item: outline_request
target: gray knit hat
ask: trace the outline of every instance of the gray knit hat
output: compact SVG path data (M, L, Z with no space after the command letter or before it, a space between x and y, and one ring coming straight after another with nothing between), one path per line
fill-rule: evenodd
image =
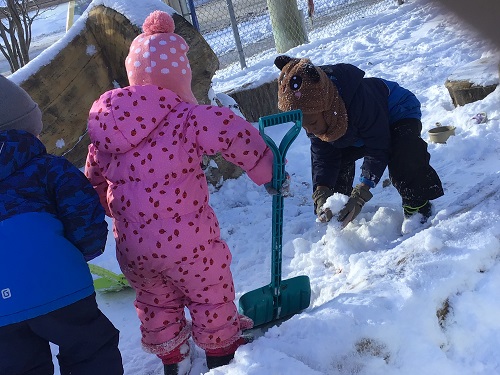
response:
M42 114L37 104L32 99L24 89L0 74L0 131L15 129L27 131L37 136L41 133L43 127L42 118Z

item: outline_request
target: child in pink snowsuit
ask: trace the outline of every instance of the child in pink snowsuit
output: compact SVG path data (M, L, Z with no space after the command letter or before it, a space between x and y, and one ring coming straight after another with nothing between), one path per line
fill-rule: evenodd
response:
M272 179L272 153L253 126L226 108L198 104L191 90L191 70L186 54L189 45L174 32L174 22L167 13L155 11L144 21L143 32L133 42L126 60L126 65L130 86L108 91L95 101L89 113L88 130L91 139L85 173L99 194L108 215L112 217L117 257L122 271L136 292L135 304L141 325L143 347L163 360L166 373L189 355L187 342L192 333L194 342L206 352L208 367L229 362L238 346L243 343L241 331L252 326L252 320L237 313L232 275L230 270L231 254L227 244L221 239L218 221L210 205L206 179L200 165L203 155L221 152L224 157L243 168L256 184L263 185ZM189 310L193 323L187 322L184 313L185 305Z

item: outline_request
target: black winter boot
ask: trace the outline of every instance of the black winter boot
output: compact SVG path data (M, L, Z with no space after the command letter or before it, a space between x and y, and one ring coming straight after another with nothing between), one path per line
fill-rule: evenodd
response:
M431 216L432 212L432 205L430 201L426 201L426 202L420 205L417 205L413 207L408 205L403 206L405 218L409 218L415 214L418 213L422 215L422 217L420 221L422 224L426 223L429 217Z
M431 202L427 201L423 204L414 206L404 205L404 215L405 217L403 221L401 231L402 235L408 235L422 229L422 225L427 222L432 213L432 207Z
M206 350L206 357L207 365L208 369L211 369L229 364L232 359L234 358L235 352L239 346L241 346L253 341L253 337L250 335L243 335L235 342L227 347L217 349L209 351Z
M223 356L216 356L218 357L212 356L206 356L207 365L208 369L211 369L229 364L230 362L234 357L234 353L233 353Z
M189 356L185 358L181 361L182 362L171 364L164 364L164 375L188 375L190 371L191 365L191 360Z
M179 375L179 371L178 373L179 367L177 363L175 364L164 365L164 375Z

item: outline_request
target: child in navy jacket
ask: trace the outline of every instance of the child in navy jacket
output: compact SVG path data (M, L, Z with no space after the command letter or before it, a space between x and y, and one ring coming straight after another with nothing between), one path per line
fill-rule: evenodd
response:
M329 221L334 214L323 205L334 192L349 195L349 199L336 218L345 226L357 216L366 202L372 198L371 188L375 187L387 166L391 182L400 194L405 218L418 218L420 223L424 223L431 214L431 201L444 194L439 176L430 165L430 156L427 150L427 144L420 136L422 129L420 103L414 94L397 83L378 78L365 78L362 70L350 64L338 64L315 67L309 59L299 59L286 56L278 56L274 63L281 71L278 82L278 108L284 111L301 109L303 113L303 125L311 141L313 196L315 211L321 221ZM363 158L359 184L352 186L355 174L355 161Z

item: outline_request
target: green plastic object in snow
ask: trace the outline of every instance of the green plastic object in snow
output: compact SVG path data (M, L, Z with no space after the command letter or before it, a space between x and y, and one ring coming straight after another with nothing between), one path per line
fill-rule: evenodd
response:
M283 320L305 309L310 305L311 292L309 276L299 276L282 281L282 250L284 197L280 193L273 196L272 207L272 259L271 280L270 284L255 290L250 291L242 295L239 301L239 312L254 320L254 327ZM272 185L278 192L285 178L286 154L291 144L300 133L302 124L302 113L299 109L274 115L259 118L259 131L265 142L270 147L274 156ZM265 132L265 128L272 126L294 122L293 127L286 133L278 147L275 143Z
M99 277L93 280L94 287L97 291L106 292L112 292L119 291L126 288L129 288L130 286L127 280L123 274L117 274L113 272L102 267L98 266L94 264L88 263L89 268L91 273Z

